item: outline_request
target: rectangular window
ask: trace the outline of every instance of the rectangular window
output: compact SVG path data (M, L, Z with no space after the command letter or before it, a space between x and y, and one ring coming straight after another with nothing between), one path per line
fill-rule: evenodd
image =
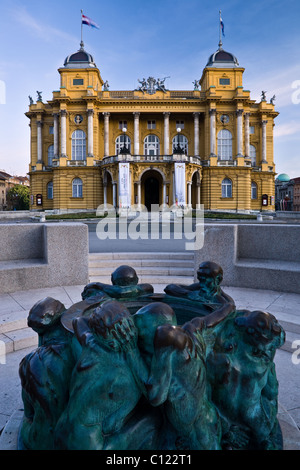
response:
M84 80L82 79L73 79L73 85L75 86L79 85L83 85L84 84Z
M49 199L53 199L53 184L51 183L49 183L47 187L47 198Z
M228 78L220 78L219 80L219 84L222 85L230 85L230 79Z
M52 135L54 134L54 126L49 126L49 134Z
M255 129L254 126L249 126L249 134L254 134L255 133Z
M148 129L156 129L156 121L148 121Z
M126 128L127 131L127 121L119 121L119 129L122 130L124 129L122 128Z
M182 130L183 128L184 130L184 121L176 121L176 129L179 128Z

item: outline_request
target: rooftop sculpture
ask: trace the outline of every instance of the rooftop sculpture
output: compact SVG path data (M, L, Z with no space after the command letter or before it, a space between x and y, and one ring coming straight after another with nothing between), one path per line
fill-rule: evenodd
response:
M46 298L35 304L29 312L28 323L39 335L39 347L22 360L20 366L24 415L19 434L19 449L88 450L276 450L282 449L282 435L277 416L278 384L273 360L277 349L285 342L285 332L272 314L261 311L237 310L233 299L224 293L220 286L223 276L222 268L214 263L206 262L200 265L197 274L199 281L189 286L169 284L163 294L156 294L150 284L139 284L135 270L129 266L121 266L112 273L112 285L97 283L88 284L82 293L82 300L68 309L56 299Z

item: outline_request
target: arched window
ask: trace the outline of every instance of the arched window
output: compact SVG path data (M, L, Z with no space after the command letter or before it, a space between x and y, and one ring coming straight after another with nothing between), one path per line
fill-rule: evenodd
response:
M252 166L256 166L256 150L255 146L251 145L250 146L250 152L251 164Z
M86 158L86 135L84 131L80 130L77 130L73 132L72 137L72 160L85 160Z
M52 166L52 164L54 156L54 145L50 145L48 148L48 166Z
M83 187L82 180L79 178L75 178L72 182L72 197L77 198L82 198L83 190L82 192Z
M160 143L159 138L155 135L147 135L144 141L144 155L159 155L160 153Z
M257 199L257 184L255 182L251 182L251 199Z
M173 152L174 154L179 144L182 150L183 150L184 154L188 155L188 141L187 137L181 134L178 134L173 138L172 142L172 146Z
M131 139L125 134L121 134L123 135L118 136L115 142L115 151L116 155L118 155L124 147L125 144L125 146L129 152L130 154L131 152Z
M47 198L49 199L53 199L53 183L52 181L48 183L47 186Z
M219 131L217 140L218 144L218 156L220 160L231 160L232 158L232 135L230 131L226 129L223 129Z
M232 196L232 182L229 178L225 178L222 182L222 198L231 198Z

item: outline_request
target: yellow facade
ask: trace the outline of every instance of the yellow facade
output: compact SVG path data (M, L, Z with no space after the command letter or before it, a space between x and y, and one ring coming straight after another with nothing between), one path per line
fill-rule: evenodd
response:
M95 210L101 204L110 204L116 207L121 207L120 164L126 164L128 205L143 204L150 210L151 204L168 205L179 204L194 208L201 204L208 210L247 212L253 210L274 210L275 176L275 166L273 156L273 134L274 120L277 115L272 100L268 104L262 91L262 100L258 103L251 99L250 92L243 88L243 68L239 66L236 58L221 47L210 57L199 81L192 82L191 89L173 91L165 89L164 82L150 77L143 81L137 80L137 90L111 91L102 78L92 56L85 51L82 45L79 51L67 57L63 67L59 68L60 80L60 90L53 92L52 99L44 103L40 94L36 103L31 102L27 115L30 120L31 136L31 158L29 170L31 185L31 210ZM178 179L179 165L184 172L184 181ZM179 202L179 183L182 191Z

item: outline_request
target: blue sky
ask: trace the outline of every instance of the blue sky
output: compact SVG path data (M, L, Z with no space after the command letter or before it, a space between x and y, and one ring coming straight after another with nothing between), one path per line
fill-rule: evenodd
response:
M276 119L275 133L275 160L277 173L287 173L291 178L300 176L300 57L299 53L300 35L300 0L254 0L247 2L240 0L152 0L147 2L134 0L120 1L64 0L47 2L43 0L0 0L2 20L0 34L1 51L0 70L0 168L12 174L25 175L29 167L29 121L24 114L28 109L28 94L36 101L36 91L42 91L43 101L51 100L53 90L59 89L59 76L57 69L63 65L65 57L79 49L81 29L81 10L101 26L99 30L83 26L83 37L86 50L92 54L104 80L108 80L111 89L135 89L138 84L137 79L150 76L161 77L171 76L166 82L168 89L193 89L192 82L200 77L210 54L218 48L219 34L219 10L221 9L225 28L224 49L236 55L241 66L245 68L243 86L250 90L252 99L260 101L261 91L267 91L268 101L275 93L276 97L275 105L280 114Z

